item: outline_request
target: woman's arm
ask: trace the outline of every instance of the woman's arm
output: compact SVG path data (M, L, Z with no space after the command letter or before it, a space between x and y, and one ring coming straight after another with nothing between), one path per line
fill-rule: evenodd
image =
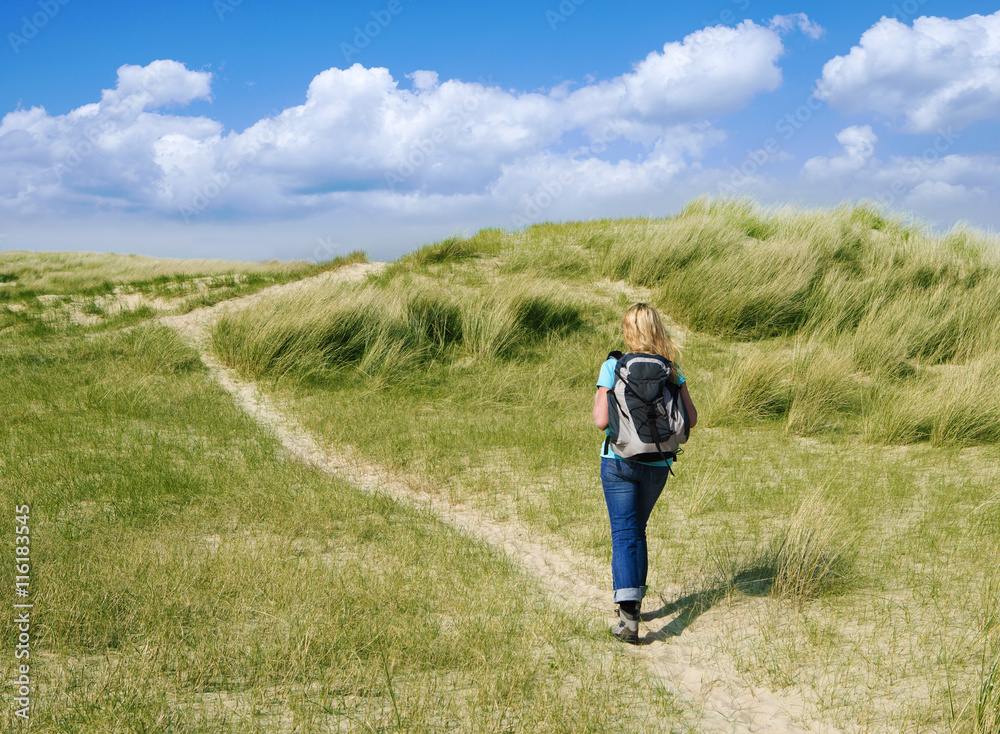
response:
M689 394L686 382L681 385L681 396L689 418L689 427L692 428L697 424L697 411ZM596 420L596 404L595 406L595 422ZM605 417L607 413L606 405L605 408Z
M593 417L596 427L603 430L607 428L609 420L607 394L610 388L602 387L598 387L594 400L593 413Z

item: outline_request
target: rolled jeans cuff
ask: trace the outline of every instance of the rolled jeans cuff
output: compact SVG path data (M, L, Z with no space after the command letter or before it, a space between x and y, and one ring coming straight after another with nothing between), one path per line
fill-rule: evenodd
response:
M618 603L626 601L634 601L638 602L642 600L646 593L648 586L625 588L614 590L614 603Z

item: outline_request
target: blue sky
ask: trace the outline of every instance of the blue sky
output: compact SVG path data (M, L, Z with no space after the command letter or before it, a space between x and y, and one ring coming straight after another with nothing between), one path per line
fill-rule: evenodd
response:
M673 213L694 195L747 195L767 204L828 205L870 198L942 229L963 221L987 230L1000 227L1000 15L995 4L930 0L828 4L727 0L693 6L670 2L543 2L471 3L400 0L348 3L185 0L134 5L76 0L13 0L0 8L0 249L79 249L243 258L322 258L361 247L377 257L393 257L434 239L487 226L514 228L538 221Z

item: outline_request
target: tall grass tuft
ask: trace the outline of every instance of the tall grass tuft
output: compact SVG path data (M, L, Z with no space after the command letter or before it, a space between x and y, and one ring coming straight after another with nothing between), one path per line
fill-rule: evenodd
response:
M565 336L583 326L583 316L578 306L566 301L559 301L547 296L537 295L529 295L521 298L517 304L518 325L529 338L539 338L551 334Z
M417 294L407 305L407 315L411 328L419 335L440 349L456 343L461 343L463 338L462 315L461 310L457 304L437 294Z
M800 603L843 591L853 583L855 575L858 530L850 524L843 510L824 501L821 490L816 490L804 498L796 511L769 541L761 543L748 537L738 540L731 538L714 545L710 553L716 579L707 595L713 599L737 591L748 596L768 596Z
M930 437L932 443L938 444L959 445L987 444L1000 442L1000 385L996 377L996 357L976 361L963 369L960 375L952 379L944 378L933 397L935 402L935 418Z
M735 425L748 420L753 421L777 417L787 413L792 401L792 391L789 368L789 357L783 352L761 346L756 346L739 355L715 401L708 410L710 421L713 425Z
M465 347L473 357L490 359L505 356L512 350L518 339L518 313L515 305L510 298L496 297L485 302L478 302L472 299L463 300L461 306L463 341Z
M982 634L983 647L982 654L981 682L972 702L974 734L995 734L1000 731L1000 611L998 605L997 589L995 580L987 598L987 607Z
M227 363L252 377L303 379L324 379L348 367L372 378L388 379L415 374L435 360L454 358L463 352L471 358L501 359L550 337L563 337L582 327L584 320L580 308L570 302L534 292L515 284L485 297L466 289L444 290L403 277L328 290L315 288L278 299L265 300L241 312L222 317L213 330L213 345Z
M869 441L893 444L904 444L927 440L936 445L965 446L1000 442L1000 386L995 377L995 357L986 357L965 365L953 365L925 370L908 380L894 381L884 377L875 380L864 421L865 436Z
M388 377L410 370L442 348L448 337L448 319L441 320L448 310L423 298L410 310L406 299L361 285L324 291L311 290L278 300L265 300L241 313L223 316L213 331L213 345L228 363L250 376L277 378L317 378L346 367L354 367L369 376Z
M992 655L992 660L987 661L983 679L975 705L975 734L997 734L1000 730L1000 653Z
M203 369L200 358L178 339L172 330L164 326L144 326L123 332L112 340L112 354L125 356L138 369L147 373L162 372L180 373L197 371Z
M848 580L853 566L854 535L842 514L831 511L818 491L804 500L784 530L773 541L760 566L773 569L771 596L799 601L818 597L843 587Z
M830 211L764 210L742 200L697 200L672 219L620 223L610 240L595 240L599 274L656 290L660 304L689 327L725 338L754 339L795 334L834 336L864 327L856 362L859 369L906 371L906 359L934 364L981 355L984 345L1000 342L1000 272L995 241L961 229L939 239L865 206L843 207Z
M782 241L760 242L751 238L716 253L711 245L704 250L684 268L671 270L664 274L658 294L666 309L696 329L722 336L740 339L755 339L795 332L805 321L809 312L810 286L815 277L815 262L800 249L790 247ZM734 259L739 262L739 267L728 266Z
M809 435L837 425L839 416L857 414L861 411L862 387L852 367L850 357L842 352L821 344L810 344L797 351L792 360L792 394L788 417L788 431L800 435Z
M900 385L884 377L878 377L869 389L863 425L863 438L872 443L881 443L893 445L903 445L929 440L933 427L933 416L929 407L928 390L919 380L912 380Z
M885 376L892 379L914 375L916 368L907 358L909 350L905 335L901 331L887 328L884 323L874 323L866 321L858 325L851 338L849 346L854 368L874 376ZM841 343L848 341L842 338Z
M471 240L456 236L452 236L437 242L426 245L404 258L416 265L436 265L440 263L454 262L472 257L480 253L475 243Z

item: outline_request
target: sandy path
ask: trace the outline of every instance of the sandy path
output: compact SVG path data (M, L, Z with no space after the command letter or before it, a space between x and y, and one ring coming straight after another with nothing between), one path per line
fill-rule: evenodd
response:
M362 263L287 284L273 286L259 292L180 315L161 318L162 323L176 330L200 355L215 380L236 399L237 403L260 423L270 428L291 454L329 474L348 481L364 491L386 493L400 501L426 509L472 538L482 540L504 551L539 579L552 601L567 609L587 608L606 615L612 607L612 591L592 583L581 570L588 565L570 551L538 543L525 528L515 521L498 522L467 506L449 502L420 489L420 480L320 445L295 419L280 409L254 386L218 361L209 348L209 328L223 314L252 304L263 298L327 282L357 281L386 267L384 263ZM698 717L697 731L748 732L837 732L836 728L824 722L811 721L802 698L747 685L739 675L732 660L715 649L702 648L694 631L689 629L682 643L672 636L669 618L645 623L645 645L620 649L637 657ZM721 624L702 617L697 625ZM711 659L711 668L691 661Z

